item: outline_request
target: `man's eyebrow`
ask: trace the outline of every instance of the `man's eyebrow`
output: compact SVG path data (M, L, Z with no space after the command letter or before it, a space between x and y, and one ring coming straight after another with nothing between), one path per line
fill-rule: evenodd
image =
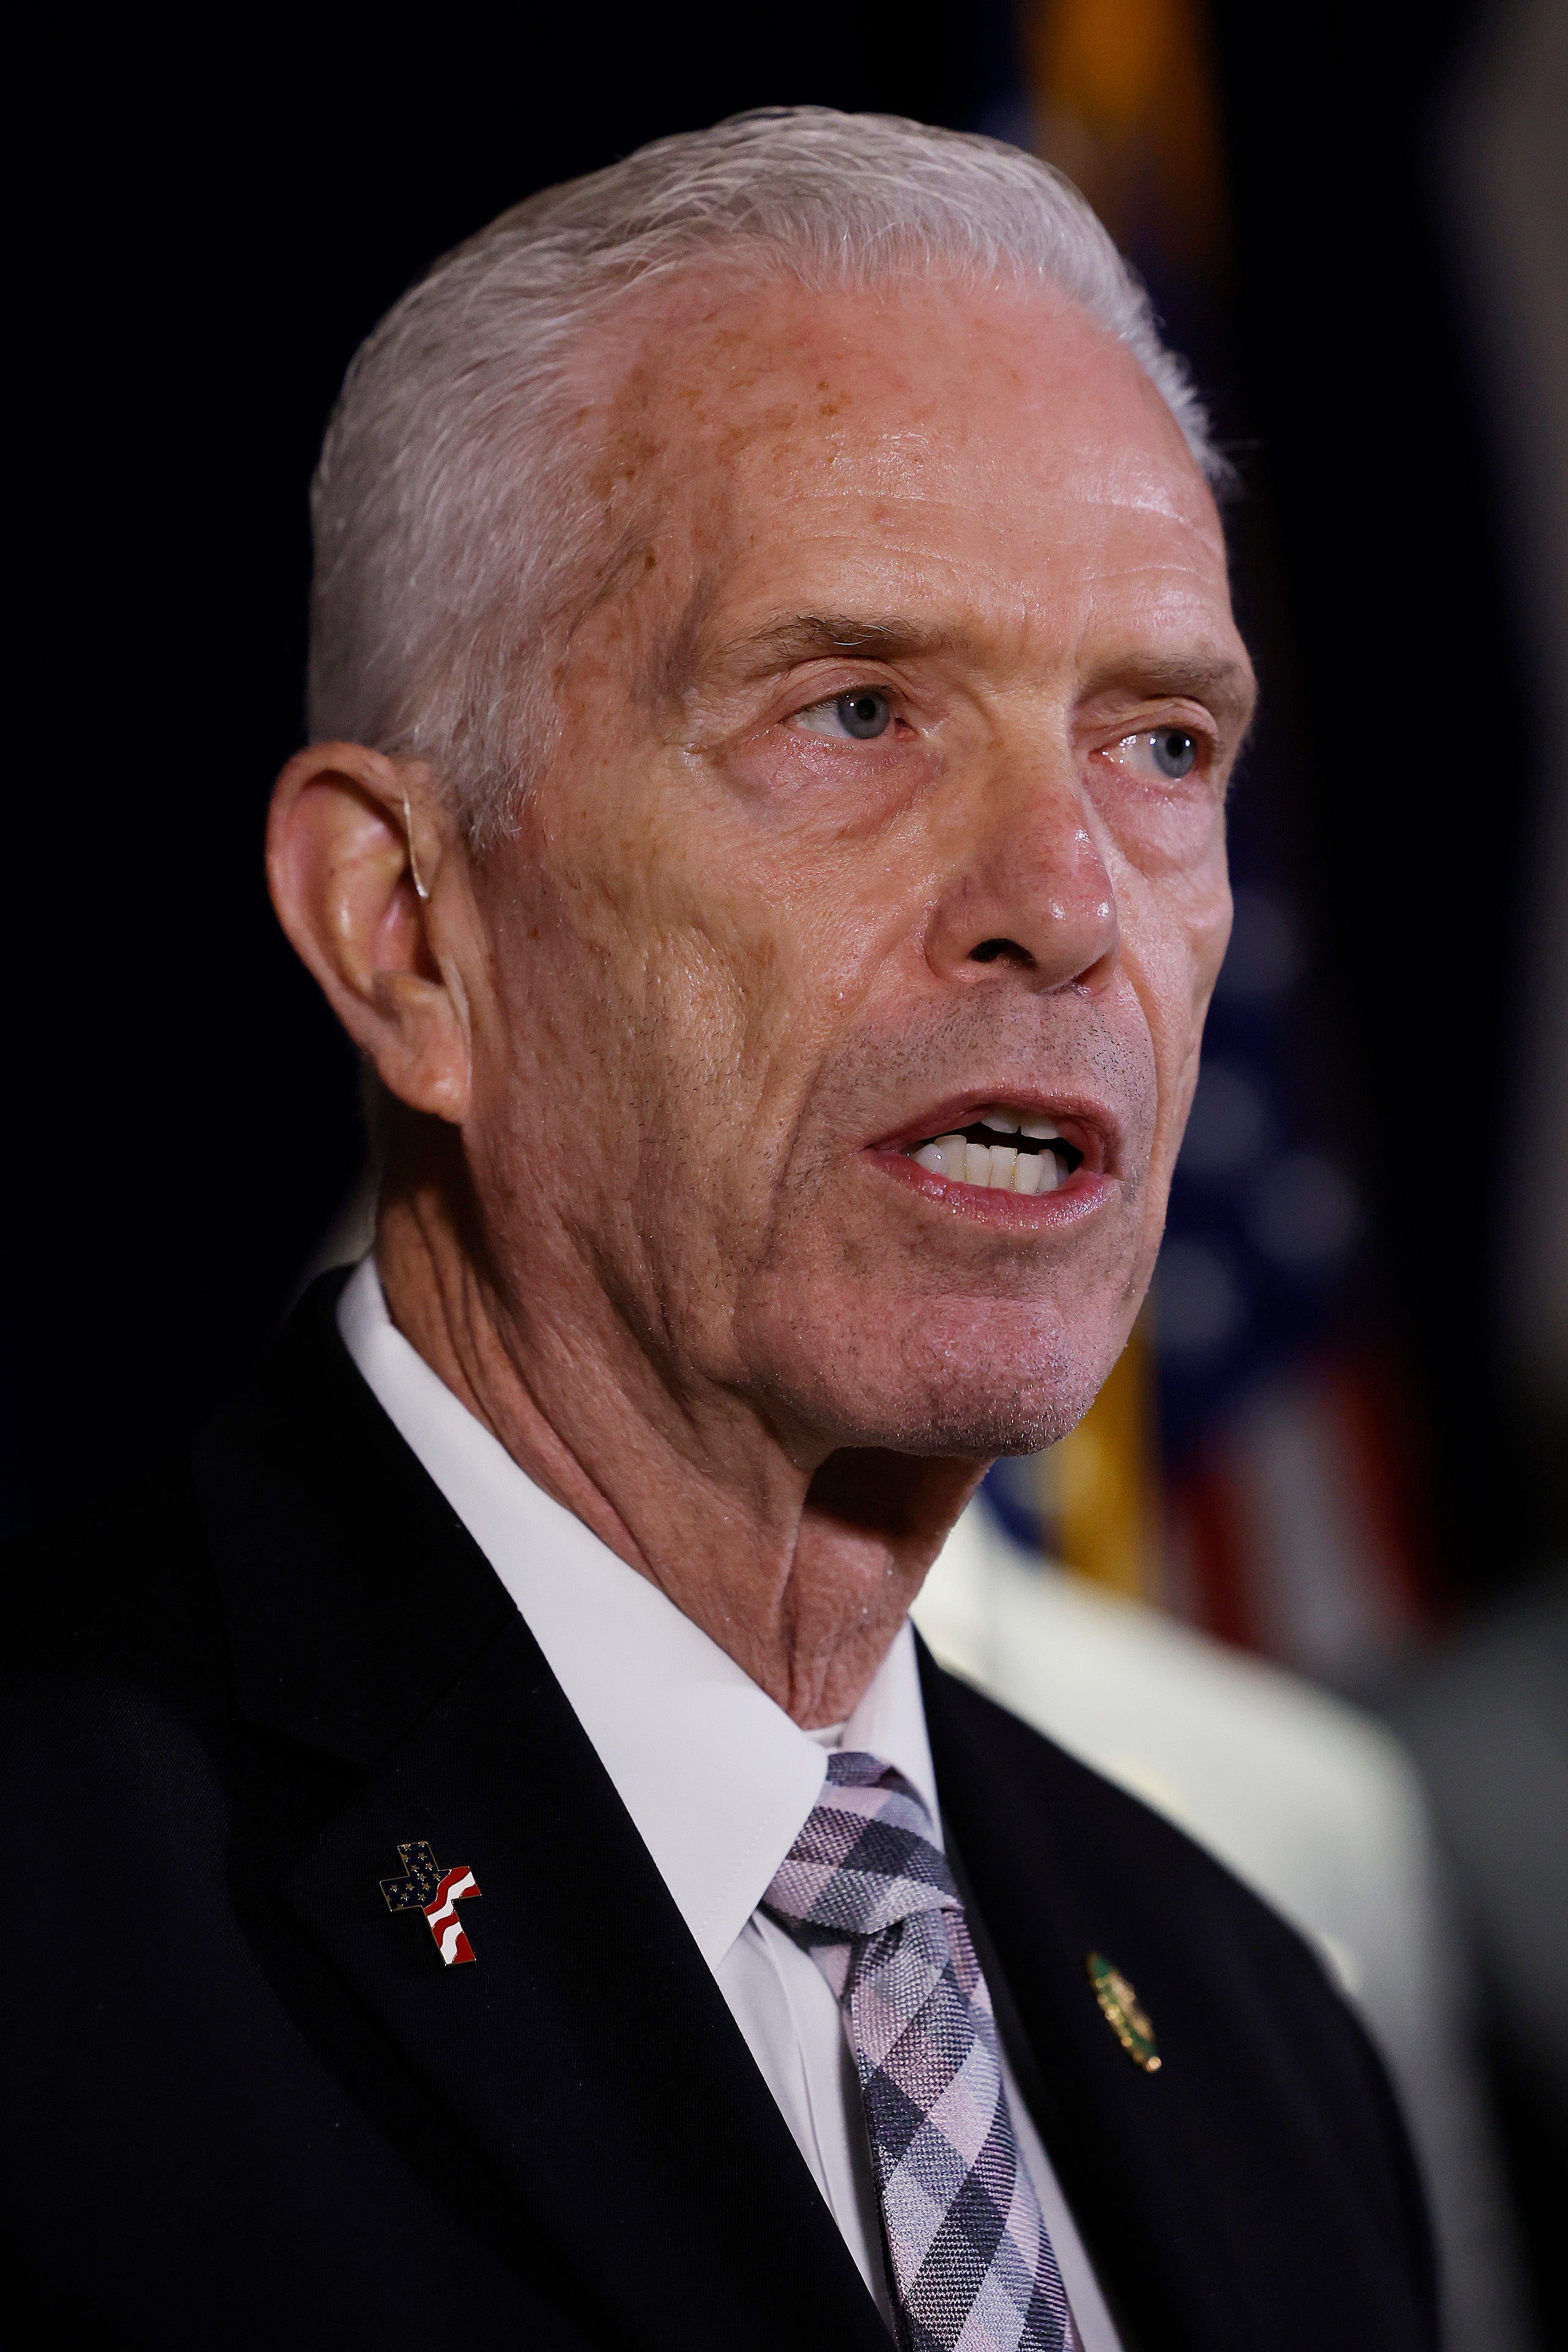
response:
M1205 705L1219 721L1243 732L1249 724L1257 703L1257 686L1248 667L1226 656L1196 653L1162 656L1141 654L1126 656L1108 666L1087 682L1080 699L1085 703L1108 695L1132 692L1147 700L1184 698Z
M952 629L919 616L823 612L782 614L729 639L704 639L714 593L712 583L705 580L695 593L658 666L658 685L663 693L681 702L697 688L699 678L723 691L738 684L750 684L810 661L835 656L898 662L947 651L957 641Z
M960 642L960 633L926 616L840 613L802 613L779 616L728 642L717 657L720 669L748 680L812 660L836 656L900 662L951 652ZM1180 697L1205 704L1221 724L1244 734L1251 720L1257 698L1256 684L1248 667L1228 656L1194 651L1163 656L1145 651L1115 658L1085 683L1080 701L1129 689L1146 700ZM685 675L668 680L677 692L694 683L698 628L685 631L680 658L671 667Z
M795 614L772 622L736 640L725 649L725 663L754 676L809 660L839 656L897 662L948 649L954 641L950 631L911 617L831 614Z

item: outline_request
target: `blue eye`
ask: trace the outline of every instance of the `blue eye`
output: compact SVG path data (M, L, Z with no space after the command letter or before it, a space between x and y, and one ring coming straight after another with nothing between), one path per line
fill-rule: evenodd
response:
M859 689L837 698L832 707L844 730L855 740L872 740L883 734L890 723L892 714L887 696L869 689Z
M890 697L883 691L862 686L800 710L791 723L801 731L831 740L873 740L883 735L890 728L894 716Z
M1155 766L1163 776L1173 781L1181 780L1190 773L1196 762L1197 749L1195 739L1183 730L1172 728L1152 733L1148 740Z

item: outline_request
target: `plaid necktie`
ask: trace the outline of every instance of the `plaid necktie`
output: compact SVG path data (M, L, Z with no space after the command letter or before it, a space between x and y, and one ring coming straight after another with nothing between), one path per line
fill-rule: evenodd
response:
M1060 2273L1032 2186L1017 2153L990 2001L953 1880L922 1800L899 1772L867 1753L832 1753L824 1791L763 1897L763 1906L811 1955L841 2002L861 2084L904 2352L1069 2352L1077 2344Z

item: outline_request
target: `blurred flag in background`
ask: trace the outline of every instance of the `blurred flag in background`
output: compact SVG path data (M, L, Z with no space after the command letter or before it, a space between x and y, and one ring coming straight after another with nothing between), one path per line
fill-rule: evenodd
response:
M1377 1296L1367 1212L1343 1150L1351 1095L1301 892L1293 808L1322 779L1279 756L1270 710L1278 675L1288 672L1266 519L1248 491L1248 450L1234 450L1243 487L1230 515L1243 623L1264 677L1265 719L1237 784L1230 824L1236 929L1207 1027L1203 1070L1173 1189L1166 1237L1152 1296L1122 1362L1080 1428L1045 1455L998 1464L986 1492L1009 1529L1094 1581L1164 1604L1201 1627L1312 1674L1343 1677L1428 1624L1439 1611L1405 1379ZM1214 403L1222 437L1235 391L1222 125L1207 17L1197 0L1023 0L1018 86L997 93L980 127L1040 153L1080 184L1145 278L1163 321Z

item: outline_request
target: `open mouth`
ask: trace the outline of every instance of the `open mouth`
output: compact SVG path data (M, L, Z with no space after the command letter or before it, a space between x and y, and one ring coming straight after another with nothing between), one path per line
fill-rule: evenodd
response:
M904 1154L927 1171L956 1183L1037 1197L1057 1191L1081 1164L1084 1156L1051 1120L1001 1105L978 1111L967 1126L906 1147Z

